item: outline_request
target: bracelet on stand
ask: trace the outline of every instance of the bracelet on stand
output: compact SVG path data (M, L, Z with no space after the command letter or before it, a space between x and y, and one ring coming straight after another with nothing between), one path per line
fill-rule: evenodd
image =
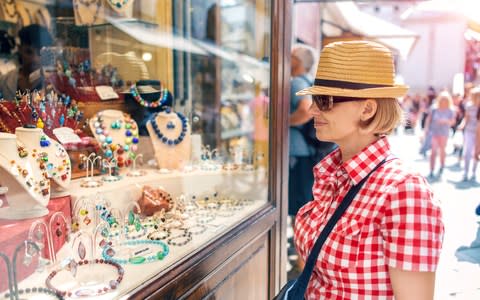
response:
M100 264L111 265L117 269L118 276L116 279L110 280L103 288L99 288L94 292L97 294L93 295L91 294L91 290L87 292L89 296L98 296L106 293L116 289L123 279L124 274L124 270L121 265L112 261L101 259L96 259L90 261L86 260L82 260L78 262L78 266L86 265L91 264ZM62 269L52 271L46 279L45 283L48 288L52 290L57 294L63 297L70 297L74 296L74 294L70 291L63 291L58 289L53 286L51 282L56 275L64 269ZM80 291L76 291L75 296L83 296L83 293L80 293Z
M141 253L134 253L134 256L129 257L128 259L114 258L115 254L114 249L110 246L103 248L102 255L103 259L114 262L120 264L125 264L129 263L134 264L140 264L163 260L169 253L169 249L168 245L163 242L159 240L136 240L134 241L128 241L120 244L119 246L124 246L147 245L151 245L160 246L161 250L154 253L154 254L147 256L137 255Z

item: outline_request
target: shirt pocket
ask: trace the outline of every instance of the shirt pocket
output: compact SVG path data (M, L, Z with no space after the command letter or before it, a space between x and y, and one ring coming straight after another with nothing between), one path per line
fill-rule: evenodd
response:
M341 218L332 231L323 250L324 256L323 261L328 264L328 269L349 269L357 266L358 257L360 248L361 232L362 225L353 219Z

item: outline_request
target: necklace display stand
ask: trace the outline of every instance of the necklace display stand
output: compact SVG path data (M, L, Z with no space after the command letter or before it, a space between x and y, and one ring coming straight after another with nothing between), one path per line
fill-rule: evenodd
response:
M18 127L15 131L17 138L25 147L29 152L48 153L47 160L44 160L45 172L47 172L48 176L52 181L52 191L65 190L68 188L71 180L71 162L67 152L61 144L45 135L42 129L38 128L28 128Z
M25 219L39 217L49 214L46 207L50 198L50 183L47 177L43 173L37 160L37 157L32 157L32 152L25 150L26 148L18 147L15 135L6 133L0 133L0 184L8 188L7 197L8 207L0 208L0 219Z
M105 111L98 112L95 117L90 120L89 126L95 138L100 144L104 152L105 157L110 160L116 159L117 165L120 168L130 165L133 159L137 150L139 141L138 134L138 127L135 121L121 111L117 110L103 110Z
M156 160L160 169L167 169L171 170L176 169L181 169L189 162L191 153L191 146L190 127L185 117L168 109L158 113L147 123L146 127L153 145Z

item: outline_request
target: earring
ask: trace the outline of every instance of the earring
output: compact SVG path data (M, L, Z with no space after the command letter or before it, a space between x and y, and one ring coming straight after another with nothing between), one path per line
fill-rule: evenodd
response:
M59 238L61 237L63 233L61 229L61 225L60 227L61 224L57 222L57 224L56 222L57 227L55 231L56 236Z
M129 225L133 225L135 221L135 217L133 211L131 211L133 210L129 211L128 218L128 223Z
M78 247L78 254L80 259L83 260L85 259L86 255L86 249L83 243L80 240Z
M32 256L33 254L31 249L30 249L31 247L25 239L24 244L25 252L23 260L23 264L28 267L31 264L32 260Z

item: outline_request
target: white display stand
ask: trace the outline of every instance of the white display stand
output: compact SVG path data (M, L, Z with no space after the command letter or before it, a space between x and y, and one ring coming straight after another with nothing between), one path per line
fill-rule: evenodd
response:
M32 157L32 152L28 151L28 155L24 157L20 157L17 145L17 140L15 135L6 133L0 133L0 185L9 188L5 194L9 207L0 208L0 219L10 219L10 220L40 217L48 214L48 210L46 207L50 198L50 183L48 179L44 178L36 159ZM42 190L48 190L48 193L42 193Z
M169 144L161 140L161 139L158 135L158 130L156 131L153 126L151 120L146 126L148 132L151 139L155 154L156 160L160 169L179 170L183 168L190 160L191 153L192 149L191 148L190 125L186 124L186 131L182 140L177 144ZM179 138L182 132L182 119L174 112L163 111L156 114L154 120L158 128L165 137L172 141L173 141ZM171 128L167 128L169 123Z
M52 182L52 191L57 190L66 190L70 183L71 179L71 162L67 152L61 144L45 135L41 128L29 128L17 127L15 133L19 142L25 146L28 151L32 151L35 149L37 153L44 152L48 153L48 160L45 164L47 167L47 173ZM40 146L40 141L43 136L50 141L50 145L45 147Z

